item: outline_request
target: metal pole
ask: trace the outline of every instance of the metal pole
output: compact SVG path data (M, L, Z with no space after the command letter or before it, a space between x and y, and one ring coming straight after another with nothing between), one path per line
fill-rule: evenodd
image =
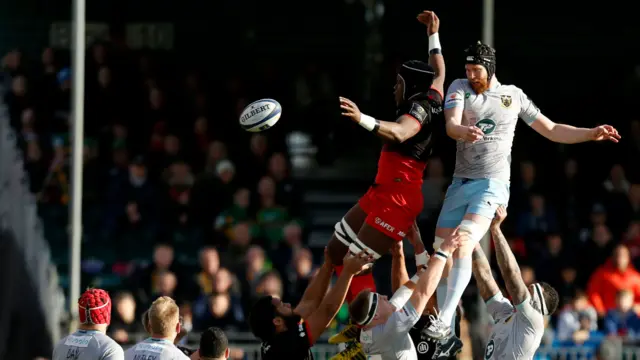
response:
M483 12L482 35L482 42L493 47L494 47L494 27L495 5L494 0L483 0Z
M477 316L470 329L470 335L472 339L472 350L474 359L479 359L484 358L485 345L487 340L486 327L489 320L488 315L485 309L484 301L478 295L476 311ZM494 46L494 17L495 13L494 0L483 0L482 42L490 46ZM491 236L488 231L479 242L489 262L491 258L491 248L490 246Z
M73 0L73 35L72 45L73 49L72 60L72 98L71 111L73 128L72 135L72 168L71 187L72 191L70 213L71 222L70 245L70 294L68 299L70 307L71 320L70 325L70 332L76 331L78 320L77 307L76 302L80 295L80 271L82 224L82 199L84 124L84 112L85 50L86 44L85 27L86 23L85 14L86 0Z

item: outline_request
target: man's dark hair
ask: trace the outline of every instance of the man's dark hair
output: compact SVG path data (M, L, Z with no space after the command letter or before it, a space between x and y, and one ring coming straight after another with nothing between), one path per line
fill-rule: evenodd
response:
M210 359L217 359L222 357L225 353L229 346L228 339L224 331L219 328L215 327L210 327L205 331L201 334L199 352L201 358Z
M349 306L349 313L351 318L353 322L358 323L363 321L366 317L368 313L370 305L369 300L370 290L364 290L360 292Z
M543 295L547 310L549 315L552 315L557 309L559 302L559 294L552 286L545 282L539 282L543 290Z
M258 338L264 341L271 339L275 334L276 330L272 320L277 316L275 308L272 302L274 297L270 296L263 296L255 303L250 312L249 319L249 323L252 333Z

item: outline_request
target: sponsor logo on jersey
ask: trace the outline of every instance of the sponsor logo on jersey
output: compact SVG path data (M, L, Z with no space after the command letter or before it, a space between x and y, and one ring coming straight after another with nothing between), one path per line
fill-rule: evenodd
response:
M493 339L491 340L490 340L486 347L485 352L485 360L490 359L492 356L495 350L495 344Z
M89 344L92 338L92 336L81 336L71 335L65 340L65 345L69 346L78 347L88 347Z
M415 103L413 103L411 108L409 112L409 116L410 115L417 119L418 121L423 122L426 118L426 112L423 107Z
M403 237L403 238L406 237L406 233L402 231L399 231L398 234L398 236Z
M301 323L299 323L299 336L301 337L305 337L304 325Z
M425 341L421 341L417 346L417 351L418 353L423 354L427 353L429 350L429 344Z
M490 119L483 119L479 121L478 121L475 126L479 128L486 135L490 134L495 130L496 126L496 124L494 120Z
M393 233L395 231L395 227L394 227L383 221L383 220L378 217L376 217L375 220L375 224L388 231Z
M137 352L147 352L162 353L164 350L165 346L162 344L141 343L137 345L136 346L134 351Z
M465 99L468 99L469 98L471 94L468 92L466 93L465 94Z
M508 108L511 106L512 102L512 97L509 95L502 95L500 96L502 105L504 108Z

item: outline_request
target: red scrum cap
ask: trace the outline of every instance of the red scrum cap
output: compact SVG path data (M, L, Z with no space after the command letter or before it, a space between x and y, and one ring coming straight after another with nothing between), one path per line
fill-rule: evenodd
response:
M85 324L110 324L111 316L111 302L109 294L105 291L101 289L87 289L78 300L78 310L80 323Z

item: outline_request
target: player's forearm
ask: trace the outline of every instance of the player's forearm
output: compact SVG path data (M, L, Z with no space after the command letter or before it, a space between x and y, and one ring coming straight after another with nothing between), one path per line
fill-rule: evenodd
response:
M443 272L444 266L446 265L447 259L438 255L440 251L437 251L431 258L425 271L421 274L412 297L412 303L417 313L422 313L427 304L429 299L434 293L438 285Z
M580 128L569 125L563 124L554 124L550 130L548 136L549 139L553 141L558 143L571 144L580 143L590 141L592 137L592 129L584 128Z
M445 120L446 132L448 136L455 140L458 140L463 137L463 133L464 129L461 125L461 116L462 108L452 108L450 109L445 109Z
M499 227L500 226L491 226L491 233L495 247L496 257L499 267L507 289L515 304L518 304L525 300L528 292L527 288L522 279L520 268L513 254L507 241Z
M327 265L323 265L308 286L301 300L301 303L306 302L312 303L317 307L320 303L324 297L327 292L333 271L333 268Z
M406 267L405 258L403 254L397 255L394 254L392 257L392 292L396 292L401 286L407 284L409 281L409 276Z
M335 284L327 294L322 301L319 307L328 318L331 319L336 315L339 309L344 301L349 287L353 278L353 275L343 272L338 278Z
M490 265L482 249L479 244L477 244L472 254L472 262L473 260L472 270L481 296L484 301L486 301L495 295L500 291L498 286L493 276Z

